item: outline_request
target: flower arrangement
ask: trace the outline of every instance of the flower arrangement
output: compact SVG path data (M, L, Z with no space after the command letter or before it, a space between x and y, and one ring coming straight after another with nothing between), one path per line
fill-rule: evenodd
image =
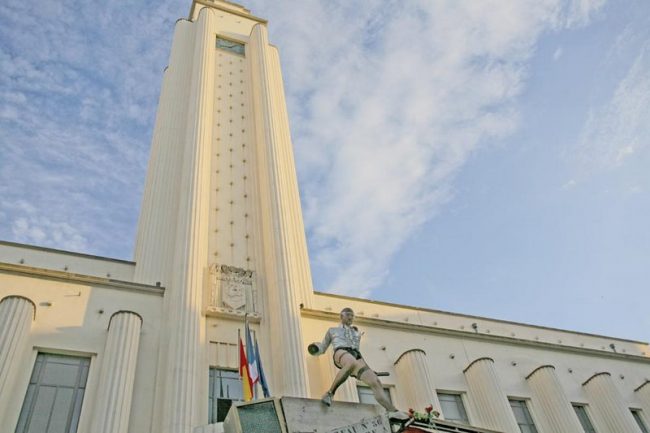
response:
M434 420L439 418L440 414L437 410L434 410L432 405L425 406L424 412L417 412L413 409L409 408L408 412L411 417L415 419L415 421L422 423L431 424Z

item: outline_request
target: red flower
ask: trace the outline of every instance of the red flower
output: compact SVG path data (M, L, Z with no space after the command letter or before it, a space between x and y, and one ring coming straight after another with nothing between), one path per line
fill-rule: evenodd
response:
M432 412L433 408L433 406L432 405L428 405L425 409L425 410L428 414Z

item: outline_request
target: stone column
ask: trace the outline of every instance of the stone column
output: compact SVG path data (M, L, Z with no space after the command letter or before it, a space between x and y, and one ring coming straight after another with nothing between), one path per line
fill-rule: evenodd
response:
M599 417L611 433L640 433L640 430L629 409L625 404L620 393L611 377L610 373L606 372L602 372L594 375L582 384L594 412L599 414Z
M521 433L506 395L501 387L496 370L494 366L494 361L490 358L480 358L470 363L464 372L468 386L468 396L473 407L476 420L476 424L482 427L499 431L505 433Z
M551 365L544 365L532 371L526 378L533 395L532 402L533 406L537 409L537 414L543 415L539 417L540 430L558 433L571 433L583 431L578 418L555 372L555 367Z
M442 412L430 371L426 353L420 349L413 349L407 351L400 355L394 363L397 383L396 388L399 406L405 409L412 408L418 412L423 412L425 407L432 405L434 409L442 414Z
M650 414L650 380L646 380L645 382L635 389L635 393L641 404L641 408L646 415L646 419Z
M107 340L105 346L100 374L97 398L94 411L92 433L126 433L128 429L137 360L142 318L136 313L128 311L118 311L110 318Z
M187 116L180 183L174 256L171 283L166 289L166 308L169 337L165 374L164 393L162 433L191 433L194 427L203 423L207 413L207 389L204 385L207 372L204 368L205 343L202 339L205 318L202 314L204 281L208 263L208 236L210 200L210 171L212 138L214 114L215 60L216 55L215 42L217 23L216 12L211 8L202 8L196 22L190 25L194 33L194 45L192 49L192 62L191 85L189 91Z
M9 379L12 375L12 370L20 353L25 347L31 324L35 317L35 305L30 299L19 296L10 296L3 298L0 302L0 396L7 395L8 389L6 389Z
M268 320L265 335L271 346L279 349L272 359L274 378L274 391L279 394L301 397L307 397L307 382L300 314L300 307L310 308L312 294L311 279L303 226L285 105L278 54L274 47L269 45L266 26L256 25L250 34L249 50L255 112L258 184L261 208L267 212L261 219L263 241L265 298L265 321Z

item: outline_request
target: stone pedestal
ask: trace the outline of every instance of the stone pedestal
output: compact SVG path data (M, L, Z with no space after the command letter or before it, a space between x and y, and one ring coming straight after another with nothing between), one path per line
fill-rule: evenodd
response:
M131 406L134 381L138 355L138 348L142 323L141 317L135 313L127 311L121 311L114 314L111 318L100 373L100 378L93 419L92 429L93 433L127 433Z
M569 433L580 432L582 428L575 412L555 372L555 368L550 365L545 365L533 370L526 378L531 390L533 394L532 403L539 416L540 430L545 431L551 431L557 433Z
M464 371L468 386L468 396L473 404L475 416L475 424L490 429L496 430L505 433L521 433L514 416L506 395L502 390L494 365L494 361L490 358L479 358L471 363Z

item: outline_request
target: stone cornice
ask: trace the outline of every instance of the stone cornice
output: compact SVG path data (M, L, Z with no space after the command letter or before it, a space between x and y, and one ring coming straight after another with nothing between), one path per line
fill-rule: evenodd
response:
M106 257L76 252L45 247L0 240L0 246L5 245L5 246L28 249L33 250L45 252L49 252L73 256L83 258L105 261L129 265L135 266L135 262L126 260Z
M488 341L517 346L524 346L564 352L576 353L607 358L631 360L639 362L650 363L650 358L644 356L613 352L602 351L600 350L581 347L563 345L546 342L529 340L511 337L477 333L409 323L381 319L364 316L355 316L355 322L385 328L406 330L410 332L415 332L450 336L458 338L463 338L482 341ZM322 319L335 322L339 321L338 313L314 309L309 309L305 308L301 310L301 316Z
M342 295L313 291L316 296L330 297L366 303L370 305L378 305L399 308L409 310L440 314L478 320L483 320L491 322L519 326L527 328L537 329L564 333L583 336L600 338L629 343L638 344L649 345L648 342L596 334L582 332L563 329L544 326L492 318L452 312L446 311L387 302Z
M0 263L0 272L4 272L31 277L41 278L60 281L66 281L103 287L112 289L132 291L161 296L164 294L165 289L162 287L107 278L78 274L61 271L4 263Z

